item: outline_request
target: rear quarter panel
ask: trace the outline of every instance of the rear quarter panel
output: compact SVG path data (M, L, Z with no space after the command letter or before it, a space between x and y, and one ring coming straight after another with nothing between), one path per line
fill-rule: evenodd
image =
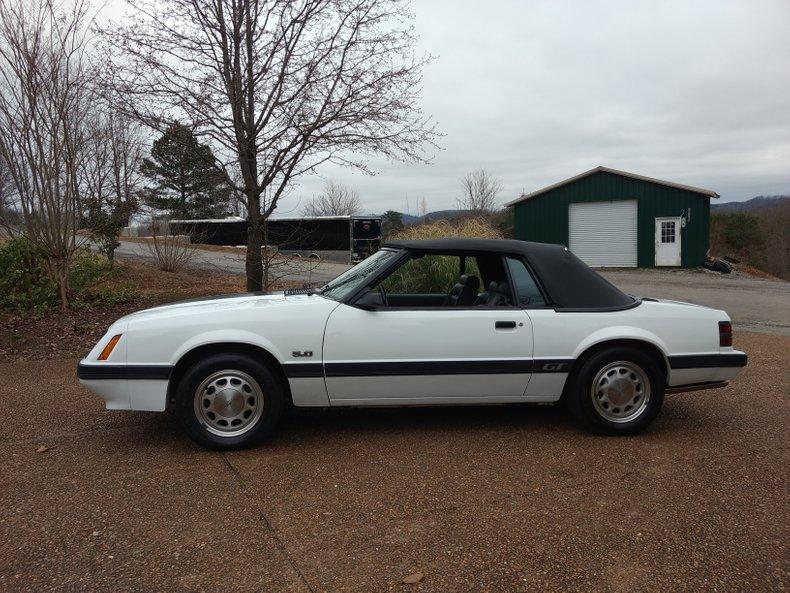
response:
M733 349L719 347L718 322L729 319L724 312L704 307L680 303L643 301L639 306L622 311L604 312L562 312L551 309L530 310L534 337L535 358L579 358L591 347L604 342L621 339L635 339L651 344L661 352L668 368L669 356L689 354L715 354ZM692 369L674 370L670 368L667 378L668 385L676 385L706 381L723 380L716 369ZM726 369L722 375L732 374L732 369Z

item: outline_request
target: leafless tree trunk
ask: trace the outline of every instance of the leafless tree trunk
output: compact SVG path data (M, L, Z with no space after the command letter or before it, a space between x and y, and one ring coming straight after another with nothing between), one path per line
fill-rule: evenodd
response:
M307 216L342 216L355 214L361 212L361 203L358 194L354 189L332 181L329 181L325 186L322 194L317 197L312 199L304 208L304 214Z
M88 43L86 36L87 6L82 0L60 3L47 0L0 0L0 158L7 168L16 202L15 206L22 218L21 231L46 260L49 275L57 282L62 309L67 309L69 300L68 276L70 264L77 245L75 234L79 220L81 195L80 172L86 139L85 126L90 104L91 74L86 54Z
M496 209L496 198L503 188L502 182L485 169L479 169L469 173L461 179L462 191L462 195L457 201L458 209L468 210L477 214L488 214Z
M4 230L6 235L10 236L14 233L20 222L20 216L18 211L15 207L15 203L11 178L8 167L0 157L0 236L2 238Z
M245 195L249 226L246 269L248 290L259 290L263 286L261 222L273 212L293 179L328 161L368 169L355 155L379 155L395 159L423 161L425 147L437 137L432 123L416 108L421 68L428 58L414 58L415 36L408 22L411 17L401 0L127 0L130 11L124 21L104 31L112 49L107 70L110 86L129 113L158 130L176 118L191 121L197 133L212 140L218 155L225 155L225 170L236 168L241 172L241 184L228 174L228 182Z

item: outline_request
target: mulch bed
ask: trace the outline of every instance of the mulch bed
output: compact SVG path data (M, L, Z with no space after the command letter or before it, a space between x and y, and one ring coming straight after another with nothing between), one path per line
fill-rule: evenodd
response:
M119 260L117 273L100 285L110 286L120 284L135 286L141 296L133 302L114 305L92 304L64 312L53 310L37 316L0 311L0 362L24 360L43 360L56 358L84 356L115 320L131 312L171 302L192 298L245 291L244 278L234 275L188 270L173 273L163 272L150 264Z

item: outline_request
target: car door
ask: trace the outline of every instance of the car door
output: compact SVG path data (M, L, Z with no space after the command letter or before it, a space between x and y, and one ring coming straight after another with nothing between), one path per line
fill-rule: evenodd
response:
M370 310L349 304L340 304L328 318L324 340L324 372L331 405L429 404L524 401L524 394L531 375L533 346L530 318L520 306L435 306L437 287L413 282L415 274L404 273L403 278L416 295L424 295L423 305L380 307ZM442 274L429 262L424 262L431 284ZM405 294L399 294L395 301L401 303L408 302Z

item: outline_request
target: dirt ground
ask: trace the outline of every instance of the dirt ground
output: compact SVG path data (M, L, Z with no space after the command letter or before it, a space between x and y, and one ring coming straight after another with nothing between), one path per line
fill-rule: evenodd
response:
M608 439L584 433L555 408L522 406L475 408L299 412L273 441L257 449L226 454L204 452L182 435L169 415L104 411L100 402L75 380L76 359L0 363L5 418L0 428L0 591L348 592L387 591L452 592L481 591L782 591L790 587L789 437L790 337L740 332L734 345L749 352L750 361L742 376L726 389L670 396L657 422L642 436Z

